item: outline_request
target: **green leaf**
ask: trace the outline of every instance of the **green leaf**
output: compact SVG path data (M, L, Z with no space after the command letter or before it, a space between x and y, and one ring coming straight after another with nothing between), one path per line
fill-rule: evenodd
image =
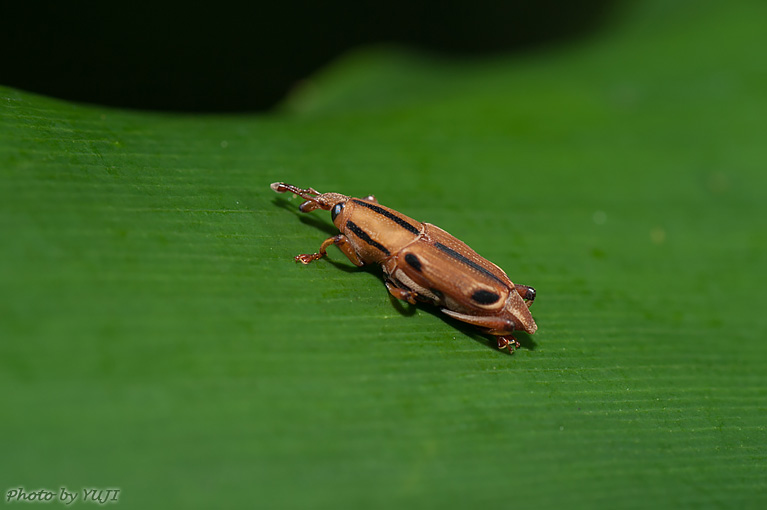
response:
M186 116L122 111L68 103L0 87L0 286L0 441L2 489L40 490L119 488L121 508L184 508L464 508L478 504L543 508L761 507L767 504L767 355L764 282L767 221L766 87L762 51L767 45L764 2L638 3L617 28L578 46L526 55L458 62L386 47L360 50L327 69L296 92L276 115ZM423 306L414 311L391 300L376 269L358 270L333 247L329 259L298 266L292 256L313 251L334 230L327 213L299 214L299 200L268 189L274 180L357 196L374 193L383 204L444 228L505 269L513 281L535 286L539 294L533 309L540 330L513 357L493 350L489 340Z

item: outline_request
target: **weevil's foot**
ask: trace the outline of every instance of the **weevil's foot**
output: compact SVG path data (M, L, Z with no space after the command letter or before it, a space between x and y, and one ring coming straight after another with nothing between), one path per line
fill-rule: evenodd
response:
M304 264L307 265L313 261L322 258L322 254L318 253L313 254L302 254L295 256L295 260Z
M417 294L411 291L406 291L400 299L402 299L409 303L411 305L415 305L418 303L417 302L416 298Z
M515 350L521 347L521 345L513 336L509 335L503 336L497 336L497 346L499 350L503 350L508 349L509 353L513 354Z

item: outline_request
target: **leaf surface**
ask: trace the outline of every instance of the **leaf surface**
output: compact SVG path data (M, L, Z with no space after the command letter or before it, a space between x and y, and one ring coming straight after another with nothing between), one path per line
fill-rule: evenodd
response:
M0 87L0 318L0 477L9 488L121 488L120 503L133 508L397 508L460 508L480 504L544 508L763 507L767 500L767 354L765 308L767 82L758 48L767 47L764 4L755 2L669 4L651 1L630 11L617 29L578 46L535 54L457 63L386 47L361 50L336 63L291 97L277 114L257 116L176 116L75 105ZM377 269L357 270L333 247L329 258L304 267L292 261L295 254L314 252L334 230L327 213L300 214L299 200L268 189L274 180L357 196L374 193L381 203L444 228L538 293L533 310L539 329L513 357L494 351L487 339L425 307L414 310L390 300Z

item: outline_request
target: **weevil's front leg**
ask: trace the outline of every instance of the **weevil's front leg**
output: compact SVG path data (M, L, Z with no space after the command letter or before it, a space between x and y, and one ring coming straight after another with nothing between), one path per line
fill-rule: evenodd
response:
M497 348L500 350L508 349L511 354L516 349L520 348L521 344L511 335L506 335L502 336L497 336Z
M536 296L536 292L534 288L529 286L518 284L514 284L515 287L519 295L524 299L526 303L528 308L532 305L534 301Z
M417 294L415 292L397 287L387 280L385 284L389 292L396 298L400 300L406 301L414 306L416 303L416 298Z
M310 254L302 254L295 257L295 260L304 264L308 264L325 256L327 248L331 245L335 244L340 250L351 262L357 266L363 266L364 262L360 258L354 250L347 237L341 234L337 235L327 239L322 243L318 253Z

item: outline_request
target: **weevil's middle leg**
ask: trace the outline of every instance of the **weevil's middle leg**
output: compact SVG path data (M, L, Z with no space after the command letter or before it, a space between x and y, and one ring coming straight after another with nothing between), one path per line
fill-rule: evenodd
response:
M526 285L516 284L515 283L515 287L518 293L524 300L529 308L533 303L536 296L536 292L534 288Z
M416 303L416 298L417 294L411 290L408 290L397 287L389 281L387 280L385 284L389 292L396 298L407 302L413 305L417 304Z
M351 262L357 266L362 266L364 263L353 249L347 237L341 234L337 235L327 239L323 242L318 252L313 254L301 254L295 257L295 260L304 264L308 264L313 261L326 256L326 251L329 246L335 244L340 250Z

